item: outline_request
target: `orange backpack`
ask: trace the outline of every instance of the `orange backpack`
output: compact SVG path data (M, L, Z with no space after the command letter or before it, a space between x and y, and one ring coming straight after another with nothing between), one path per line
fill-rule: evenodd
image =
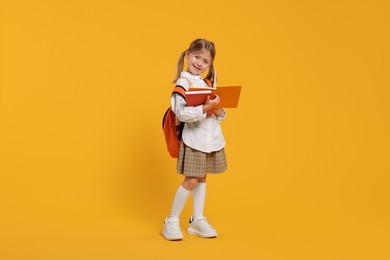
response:
M162 126L164 134L168 152L172 158L178 158L180 148L180 144L183 128L184 130L184 122L180 122L177 118L170 106L166 111L163 118L162 122ZM177 85L173 90L171 96L176 93L180 95L185 99L186 99L185 89L181 86ZM212 82L208 79L204 79L209 87L212 87ZM186 78L185 79L189 82L189 86L191 86L191 82Z

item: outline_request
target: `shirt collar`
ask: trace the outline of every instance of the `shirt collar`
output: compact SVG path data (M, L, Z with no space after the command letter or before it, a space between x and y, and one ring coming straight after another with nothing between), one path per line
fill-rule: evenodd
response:
M184 77L198 79L203 79L202 77L198 75L194 75L188 72L181 72L181 77Z

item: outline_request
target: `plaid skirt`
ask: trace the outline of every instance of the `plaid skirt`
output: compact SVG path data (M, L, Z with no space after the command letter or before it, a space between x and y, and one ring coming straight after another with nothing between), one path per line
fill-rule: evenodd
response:
M177 173L189 177L205 177L209 173L215 174L217 173L221 173L227 170L227 165L225 153L223 148L218 151L209 153L205 153L189 147L182 142L181 141L179 156L177 162Z

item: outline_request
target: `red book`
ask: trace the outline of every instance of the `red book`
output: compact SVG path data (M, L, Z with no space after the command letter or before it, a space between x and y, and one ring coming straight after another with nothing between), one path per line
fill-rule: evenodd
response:
M196 106L204 104L206 101L208 96L210 96L210 99L213 99L215 96L215 89L214 91L211 89L191 89L190 87L190 90L185 92L186 96L186 100L187 106Z
M239 98L241 90L241 86L222 86L217 88L197 87L190 87L188 91L186 91L186 100L187 106L196 106L201 105L205 103L208 96L212 99L214 98L216 93L220 97L221 101L215 108L236 108L238 105Z

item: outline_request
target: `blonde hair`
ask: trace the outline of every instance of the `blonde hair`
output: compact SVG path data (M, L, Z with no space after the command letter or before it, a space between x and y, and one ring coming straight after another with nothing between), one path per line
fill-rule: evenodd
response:
M213 64L216 52L214 43L208 40L204 39L196 39L191 43L189 48L181 53L181 55L179 56L177 72L175 80L172 82L175 83L180 77L180 75L183 69L184 63L184 58L186 54L187 51L190 53L201 51L203 49L209 51L212 58L211 65L210 65L206 79L213 81L215 80L215 70Z

